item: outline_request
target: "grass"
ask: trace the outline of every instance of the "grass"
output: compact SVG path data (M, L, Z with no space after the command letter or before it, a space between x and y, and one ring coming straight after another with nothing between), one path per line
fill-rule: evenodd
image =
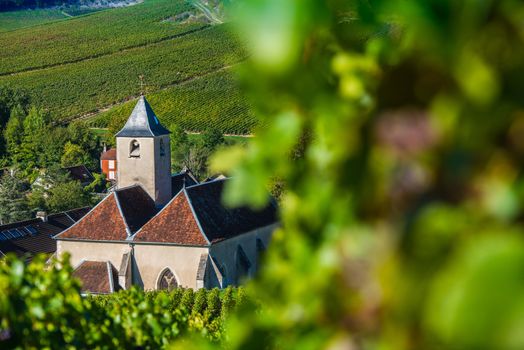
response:
M29 27L68 18L68 17L58 9L29 9L27 10L12 11L4 12L0 12L0 32L10 31L22 28ZM2 37L6 36L8 34L2 34Z
M206 25L197 23L191 24L182 24L175 21L164 21L162 20L193 8L183 0L146 0L143 4L97 12L92 14L54 23L5 33L0 36L0 74L5 74L46 67L114 53L126 48L134 47L159 41Z

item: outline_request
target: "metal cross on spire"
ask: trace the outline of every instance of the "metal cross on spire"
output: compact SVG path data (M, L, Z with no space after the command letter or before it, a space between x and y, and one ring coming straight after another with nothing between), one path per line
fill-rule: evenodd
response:
M140 85L140 95L143 96L144 94L144 89L145 85L144 80L144 75L140 74L142 75L139 75Z

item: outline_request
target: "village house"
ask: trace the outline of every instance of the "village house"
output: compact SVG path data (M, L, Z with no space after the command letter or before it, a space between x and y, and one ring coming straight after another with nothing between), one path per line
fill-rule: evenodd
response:
M86 207L48 215L44 212L38 212L36 218L7 224L0 225L0 258L9 253L13 253L27 262L31 261L36 254L43 254L50 257L56 252L56 241L52 237L57 234L70 227L83 217L92 208Z
M143 95L139 100L124 127L116 134L116 189L75 224L56 236L58 256L68 251L75 270L74 275L82 280L84 293L103 294L137 285L147 290L160 289L170 289L178 287L201 288L223 287L238 284L243 278L253 275L259 267L261 254L269 245L273 231L277 226L276 204L272 202L261 210L256 211L247 207L231 208L224 206L221 199L228 178L212 179L201 184L187 169L175 175L171 175L170 138L169 131L162 126Z

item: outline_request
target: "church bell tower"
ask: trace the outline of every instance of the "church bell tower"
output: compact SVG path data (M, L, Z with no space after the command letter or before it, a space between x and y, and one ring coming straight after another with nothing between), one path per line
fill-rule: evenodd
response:
M116 135L117 157L117 188L121 188L140 183L159 207L165 204L171 199L171 164L169 131L162 126L145 97L141 96L124 126Z

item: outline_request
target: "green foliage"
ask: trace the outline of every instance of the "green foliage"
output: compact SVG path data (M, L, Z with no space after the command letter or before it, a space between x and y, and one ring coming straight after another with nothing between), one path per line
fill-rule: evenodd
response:
M225 139L224 139L223 135L219 129L212 127L207 127L202 134L202 140L203 146L211 150L214 150L221 145L225 143Z
M237 18L252 53L242 79L250 91L255 111L266 125L245 149L236 148L219 154L214 162L216 170L229 170L233 179L225 199L231 204L263 205L267 200L267 185L275 178L283 182L280 212L283 226L276 232L261 275L247 291L262 305L258 313L251 312L249 301L228 327L229 349L516 349L524 346L521 328L524 323L524 310L521 300L524 245L522 225L524 179L521 172L524 158L522 103L520 96L524 74L524 39L520 16L524 11L520 1L405 1L387 0L342 2L265 0L241 3Z
M52 187L49 191L49 196L46 200L46 205L51 212L59 212L75 208L87 206L92 204L92 200L89 194L85 192L79 181L70 181L68 182L59 184Z
M9 172L5 172L0 179L0 224L23 220L29 218L29 212L25 197L27 189L25 183L20 178L18 173L10 174Z
M4 86L0 86L0 126L4 126L7 122L11 114L12 109L19 106L25 111L28 106L30 101L29 97L26 92L22 89L11 89Z
M33 184L31 193L27 196L29 208L34 212L41 210L53 213L93 205L94 201L92 194L97 184L102 187L102 181L94 182L91 187L88 186L84 189L78 181L71 180L68 173L57 165L54 165L41 171L37 179Z
M80 282L72 277L72 269L66 257L61 260L53 260L51 264L46 264L43 256L36 256L28 266L9 254L0 264L0 331L2 335L0 342L1 348L20 348L29 349L52 348L71 348L129 349L133 348L154 349L166 348L178 337L192 335L202 335L213 341L220 341L223 336L223 316L218 311L224 296L218 289L210 290L199 290L197 294L203 300L208 300L207 304L197 312L183 303L184 297L192 299L194 292L190 289L175 289L170 292L161 291L145 292L135 287L109 295L80 297ZM235 298L237 289L230 289L229 295ZM227 311L232 311L235 307L234 302Z
M86 164L86 161L89 161L89 157L82 147L79 146L70 142L67 142L64 147L64 151L61 159L61 163L62 167L69 167L79 165Z

